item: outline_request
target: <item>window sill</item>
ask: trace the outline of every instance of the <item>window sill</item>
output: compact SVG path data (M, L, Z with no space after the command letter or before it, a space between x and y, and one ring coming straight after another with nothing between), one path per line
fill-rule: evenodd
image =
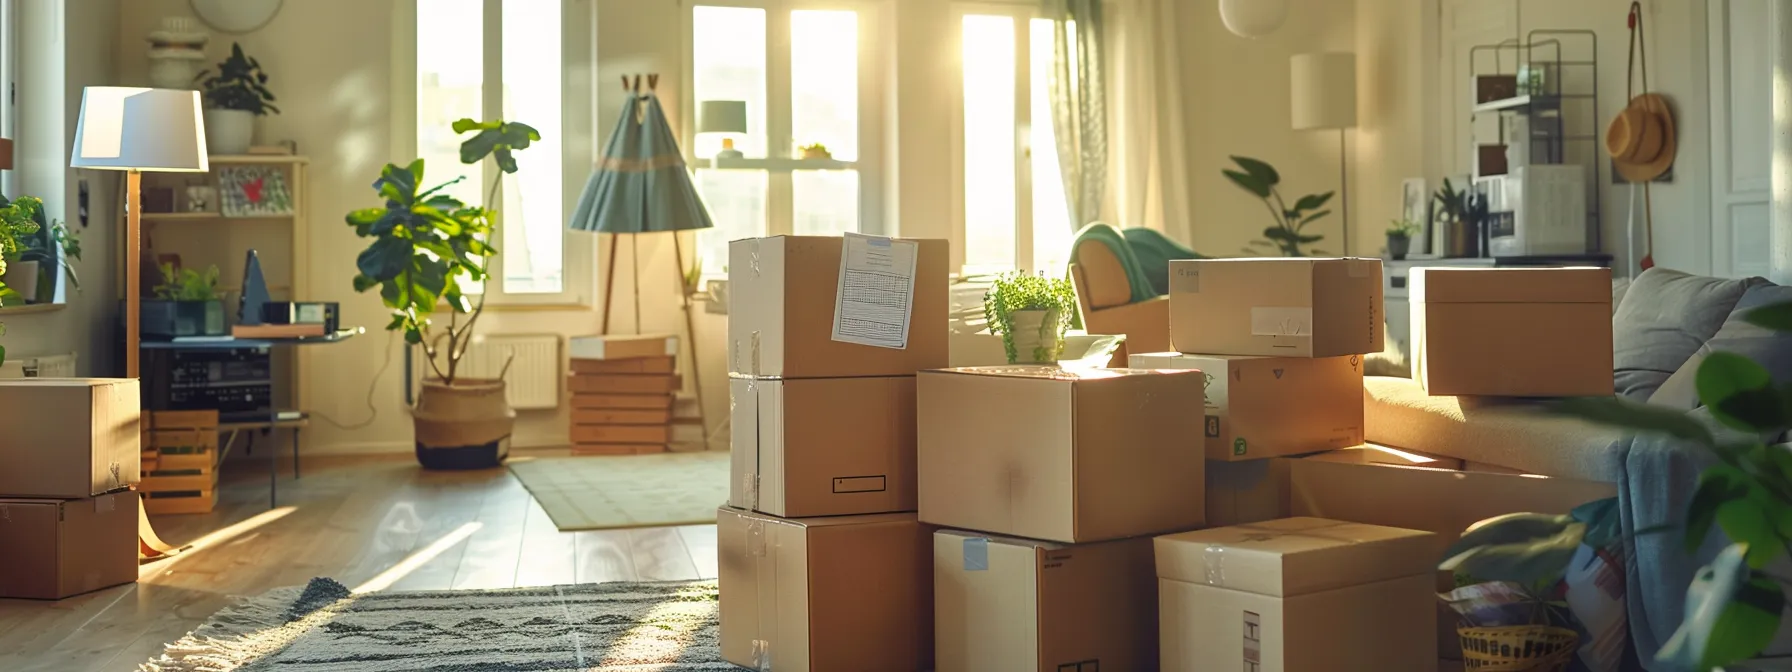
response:
M691 167L702 169L712 168L721 170L736 169L783 171L812 170L850 170L856 168L856 162L842 161L831 159L768 158L710 159L699 159L690 160Z
M34 304L0 307L0 316L34 314L58 311L66 307L67 303L48 303L44 304Z

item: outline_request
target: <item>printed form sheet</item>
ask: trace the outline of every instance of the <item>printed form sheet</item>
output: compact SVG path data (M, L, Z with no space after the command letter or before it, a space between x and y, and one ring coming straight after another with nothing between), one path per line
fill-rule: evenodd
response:
M838 286L832 340L886 348L905 349L909 332L918 246L917 242L845 232Z

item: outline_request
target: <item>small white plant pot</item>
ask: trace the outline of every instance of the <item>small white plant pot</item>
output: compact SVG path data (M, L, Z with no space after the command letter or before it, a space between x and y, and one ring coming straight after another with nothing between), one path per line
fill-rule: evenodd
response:
M1060 327L1061 316L1058 310L1022 310L1011 313L1011 321L1013 330L1012 339L1015 348L1013 364L1033 363L1047 364L1056 362L1063 346Z
M247 153L253 141L255 115L251 112L239 110L207 109L204 113L205 131L208 153L215 155L239 155Z

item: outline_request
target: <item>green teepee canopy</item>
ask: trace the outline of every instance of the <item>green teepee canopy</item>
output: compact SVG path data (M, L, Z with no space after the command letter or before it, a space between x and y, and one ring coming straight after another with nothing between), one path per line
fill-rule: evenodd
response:
M570 229L607 233L642 233L712 228L712 221L693 184L682 155L656 95L651 92L630 94L597 168L588 181L568 225Z

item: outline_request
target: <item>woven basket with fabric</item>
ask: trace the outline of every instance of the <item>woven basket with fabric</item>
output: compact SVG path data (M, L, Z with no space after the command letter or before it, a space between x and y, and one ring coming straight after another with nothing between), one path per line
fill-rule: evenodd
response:
M1567 669L1577 648L1579 635L1572 630L1559 627L1530 625L1525 626L1475 627L1459 627L1458 632L1461 641L1464 669L1479 672L1559 672Z

